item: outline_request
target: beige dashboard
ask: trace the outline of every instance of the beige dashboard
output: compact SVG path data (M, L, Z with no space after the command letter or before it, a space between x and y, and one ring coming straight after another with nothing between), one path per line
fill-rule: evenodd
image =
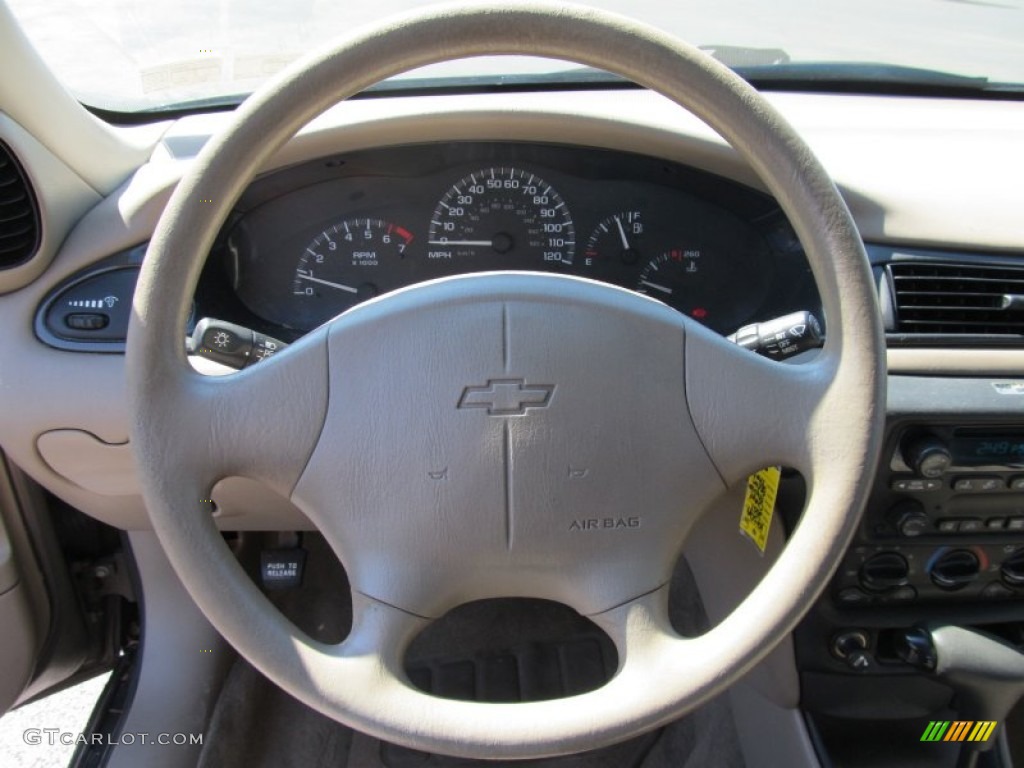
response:
M36 188L44 223L43 245L33 262L1 277L0 317L8 334L0 350L0 443L10 458L50 490L91 515L122 528L148 528L148 520L134 480L125 396L123 356L55 350L40 343L31 321L39 303L57 283L91 263L147 241L173 187L208 137L232 120L229 113L190 117L156 126L104 132L102 152L117 154L119 140L125 148L113 168L150 145L149 157L107 195L98 181L83 179L81 154L99 151L87 142L53 144L54 132L33 136L11 117L0 112L0 137L17 153ZM1013 255L1024 254L1019 185L1024 175L1024 106L1019 103L804 94L767 94L810 144L839 185L866 242ZM675 161L761 189L758 179L708 127L661 97L639 90L362 99L337 106L306 127L274 158L273 168L282 168L334 153L423 142L508 140L559 143L636 152ZM929 350L890 349L890 371L899 373L1024 376L1024 350ZM215 491L221 526L234 529L301 528L308 525L289 501L268 496L251 481L232 478Z

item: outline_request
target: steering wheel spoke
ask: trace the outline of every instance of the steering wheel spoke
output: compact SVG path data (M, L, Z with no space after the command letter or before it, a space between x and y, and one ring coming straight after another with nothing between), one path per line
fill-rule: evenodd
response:
M429 621L362 595L355 594L353 630L342 644L319 648L295 644L307 657L295 659L299 666L295 674L312 677L317 694L304 698L311 706L322 705L327 698L333 706L373 712L373 717L361 716L350 724L362 731L394 740L394 730L412 722L425 732L445 731L433 748L443 753L464 754L466 739L486 740L495 754L518 759L536 754L521 736L525 732L547 740L563 740L566 752L589 749L630 736L632 725L627 719L615 729L599 734L574 732L573 725L582 709L601 722L650 704L652 679L686 679L694 685L694 696L702 696L706 687L714 685L715 672L705 662L710 651L699 638L682 638L671 629L667 611L667 587L663 587L591 618L611 636L620 650L620 668L605 686L577 696L530 703L482 703L437 697L417 689L407 679L403 670L403 652L413 637L429 625ZM671 707L664 707L659 720L667 723L672 717ZM462 723L458 733L442 727L449 722ZM416 746L415 736L398 740ZM332 684L338 678L346 679L344 688ZM357 698L361 706L352 706Z
M403 669L403 657L405 649L415 636L430 624L432 620L406 612L354 590L353 595L353 619L351 633L340 643L331 647L331 657L346 675L360 674L365 676L364 682L354 687L365 695L373 695L373 690L379 682L391 680L401 685L406 685Z
M285 494L291 491L302 473L319 437L327 410L328 380L326 328L308 335L272 359L228 377L210 377L204 387L210 419L208 451L225 472L262 479Z
M686 360L686 385L688 405L696 428L711 459L727 484L732 485L766 466L779 465L795 468L806 474L819 464L829 417L828 408L837 404L830 391L836 372L834 355L826 353L806 362L789 364L770 360L754 354L702 329L691 328L688 338Z
M615 608L590 618L612 638L619 650L619 671L605 687L607 695L627 707L640 707L644 699L648 707L651 703L651 681L660 680L675 681L688 690L688 694L699 700L715 685L715 669L721 669L715 658L722 648L730 645L711 633L693 637L680 636L672 627L668 612L669 586L665 585Z
M223 476L243 476L262 481L287 497L298 480L319 437L327 407L327 368L326 331L314 332L266 362L227 376L202 376L183 366L172 366L161 381L169 407L161 410L162 424L153 424L153 429L161 434L164 450L161 460L179 467L206 491Z

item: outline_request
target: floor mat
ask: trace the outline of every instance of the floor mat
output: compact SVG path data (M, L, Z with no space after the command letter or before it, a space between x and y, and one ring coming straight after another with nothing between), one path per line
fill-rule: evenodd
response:
M532 768L698 768L702 766L740 768L743 764L728 702L723 696L663 729L606 748L567 757L522 761L478 761L427 754L381 741L353 731L303 705L275 686L247 663L239 659L224 684L205 737L199 768L311 768L318 765L340 768L461 768L472 766ZM618 661L613 643L590 622L562 605L540 601L509 601L493 600L462 606L417 638L407 654L407 672L415 685L435 695L481 701L526 701L560 697L600 687L614 672ZM308 561L304 588L271 594L281 611L312 636L334 643L345 635L351 617L344 572L319 537L307 537ZM670 602L673 624L682 634L699 634L708 624L687 567L682 562L675 575Z

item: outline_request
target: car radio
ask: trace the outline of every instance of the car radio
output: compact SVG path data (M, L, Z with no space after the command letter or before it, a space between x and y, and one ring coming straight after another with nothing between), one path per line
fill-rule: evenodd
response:
M836 574L832 591L834 601L843 606L887 604L921 600L1004 600L1024 597L1024 426L986 425L928 425L906 425L889 435L882 465L857 537Z
M981 427L956 427L907 429L893 457L890 468L895 472L912 472L921 478L937 478L952 472L1024 472L1024 428L997 429ZM1024 473L1016 481L1016 490L1024 489Z

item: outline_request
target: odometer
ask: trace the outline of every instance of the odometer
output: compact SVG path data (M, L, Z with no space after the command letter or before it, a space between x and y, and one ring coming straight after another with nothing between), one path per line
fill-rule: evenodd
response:
M491 167L474 172L456 182L439 201L431 219L428 237L428 260L474 260L458 266L471 270L497 268L539 268L553 264L572 265L575 252L575 230L570 213L563 199L552 186L533 173L512 167Z

